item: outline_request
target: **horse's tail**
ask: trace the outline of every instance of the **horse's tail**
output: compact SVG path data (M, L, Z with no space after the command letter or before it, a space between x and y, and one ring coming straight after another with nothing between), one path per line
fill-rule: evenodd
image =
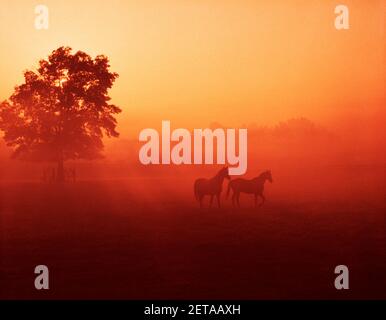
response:
M229 181L226 195L227 200L229 197L230 192L231 188L232 181Z

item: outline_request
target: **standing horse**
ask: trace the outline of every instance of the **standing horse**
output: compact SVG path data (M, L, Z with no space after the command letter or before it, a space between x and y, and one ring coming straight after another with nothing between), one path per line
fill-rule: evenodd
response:
M229 182L227 192L227 199L229 196L230 190L233 189L232 201L233 207L237 202L237 206L240 207L240 202L239 200L241 192L249 194L254 194L255 198L255 207L257 207L258 196L262 197L263 202L259 205L262 206L265 202L265 198L263 194L265 181L267 180L272 183L272 178L271 171L265 171L259 176L251 180L241 179L236 179Z
M201 209L203 205L202 202L205 195L211 195L210 202L210 207L212 207L213 199L215 195L217 198L218 206L220 209L220 196L222 189L223 180L226 178L230 181L230 177L228 171L228 167L222 169L218 172L216 176L210 179L199 179L195 181L194 188L194 193L196 198L200 203Z

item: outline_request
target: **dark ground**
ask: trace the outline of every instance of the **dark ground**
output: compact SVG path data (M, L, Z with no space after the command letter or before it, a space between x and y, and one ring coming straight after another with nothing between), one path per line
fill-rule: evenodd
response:
M357 197L350 198L305 196L303 200L285 196L280 192L271 194L265 206L259 209L251 208L252 199L242 198L244 208L235 210L226 201L224 209L198 209L189 190L178 187L178 183L190 186L192 181L174 182L176 192L169 190L163 182L133 180L81 182L61 186L35 183L2 183L0 187L1 277L0 299L39 299L43 298L74 299L80 298L129 299L307 299L386 298L386 217L384 200L373 201L359 191ZM50 270L50 291L37 291L34 287L34 266L46 264ZM341 264L348 265L350 272L350 290L338 291L334 288L334 267Z

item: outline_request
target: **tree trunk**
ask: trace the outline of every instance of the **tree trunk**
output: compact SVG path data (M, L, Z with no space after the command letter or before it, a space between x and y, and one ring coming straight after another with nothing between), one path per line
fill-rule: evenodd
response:
M65 181L64 170L64 163L63 159L62 159L58 161L57 175L56 179L57 177L57 182L59 183L63 183Z

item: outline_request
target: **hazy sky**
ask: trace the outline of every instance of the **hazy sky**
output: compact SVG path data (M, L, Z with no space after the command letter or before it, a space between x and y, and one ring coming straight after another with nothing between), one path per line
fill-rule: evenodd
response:
M253 123L270 124L293 117L304 116L316 121L324 122L350 114L372 113L384 106L384 57L385 53L384 20L385 4L378 0L360 1L343 1L350 8L350 30L337 31L334 26L334 8L340 1L318 0L284 1L196 0L129 1L107 0L41 0L2 0L0 10L0 100L8 98L14 86L22 82L22 71L28 68L36 68L38 61L60 46L70 46L75 50L82 50L92 55L105 54L110 58L112 69L121 75L111 93L114 102L124 110L119 119L119 129L124 135L137 133L141 128L159 126L162 119L170 120L175 127L205 127L212 122L219 122L231 126ZM50 11L50 30L36 30L34 26L36 4L46 4Z

